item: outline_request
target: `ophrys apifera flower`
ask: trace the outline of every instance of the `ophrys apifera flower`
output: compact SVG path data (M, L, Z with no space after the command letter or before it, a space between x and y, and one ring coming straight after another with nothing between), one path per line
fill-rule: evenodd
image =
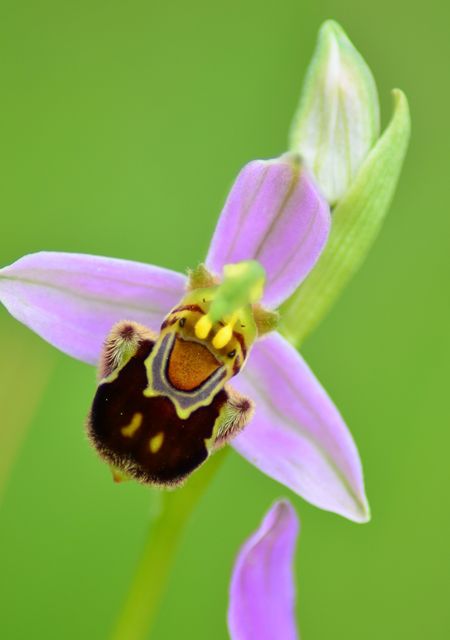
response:
M232 438L233 447L257 467L321 508L329 509L357 521L366 521L368 514L359 455L343 419L297 351L276 331L274 310L293 293L312 268L326 242L330 222L328 206L309 174L293 156L284 156L276 160L251 162L240 172L222 212L203 267L192 270L190 278L161 267L97 256L47 252L28 255L0 271L0 298L11 314L65 353L92 364L100 364L100 383L89 422L91 438L99 451L118 471L155 484L173 484L183 479L215 449ZM265 270L265 281L258 276L252 286L232 286L229 282L242 283L255 265L244 274L246 261L257 261ZM229 300L230 293L244 298Z

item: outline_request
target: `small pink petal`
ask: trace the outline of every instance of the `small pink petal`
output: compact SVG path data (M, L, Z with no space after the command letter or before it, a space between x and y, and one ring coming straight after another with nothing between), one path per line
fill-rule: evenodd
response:
M226 202L215 231L206 261L209 268L219 274L225 264L251 259L258 260L266 270L267 278L263 303L271 307L276 307L293 293L315 264L326 242L330 224L330 217L328 205L317 189L310 174L287 155L275 160L251 162L244 167L238 176Z
M294 554L299 525L298 519L294 510L288 501L279 501L269 510L260 527L245 543L240 551L235 564L231 581L228 623L231 640L296 640L298 636L295 619L295 587L293 571Z
M133 320L144 324L157 331L163 318L184 294L185 276L162 268L135 262L89 255L52 252L42 252L25 256L11 265L0 270L0 300L14 317L25 324L57 348L74 357L91 364L96 364L105 338L114 323L120 320Z
M297 351L277 332L258 342L253 348L245 369L236 379L234 386L240 391L254 400L256 407L254 419L232 443L238 452L266 474L282 483L313 504L321 508L335 512L357 522L366 522L370 517L364 486L360 459L352 437L341 416L327 394Z

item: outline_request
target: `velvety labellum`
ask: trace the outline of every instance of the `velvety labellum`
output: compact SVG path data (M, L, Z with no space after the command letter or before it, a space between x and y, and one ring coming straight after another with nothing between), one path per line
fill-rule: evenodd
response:
M143 482L161 486L179 484L215 450L239 432L248 421L253 409L251 401L234 391L226 382L241 369L256 331L250 308L245 309L234 318L229 341L219 349L213 345L216 335L227 325L223 320L213 323L207 337L200 341L196 328L201 318L207 316L215 287L189 292L181 303L164 319L159 336L135 322L120 322L113 328L105 344L100 374L102 378L96 393L88 421L88 433L96 449L115 471Z

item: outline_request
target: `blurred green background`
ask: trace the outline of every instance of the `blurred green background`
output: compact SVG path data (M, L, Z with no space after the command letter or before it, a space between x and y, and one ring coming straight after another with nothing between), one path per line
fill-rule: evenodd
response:
M366 263L321 327L306 344L303 353L347 419L361 452L374 520L361 527L290 496L303 520L297 560L299 622L304 639L351 639L450 638L449 577L449 409L449 240L448 113L449 7L436 0L427 3L338 1L148 2L39 0L2 3L0 10L1 80L0 161L0 262L5 265L23 254L44 249L95 253L151 262L182 271L202 259L225 196L239 168L249 159L274 156L285 150L288 129L320 23L331 16L340 22L366 59L377 80L385 125L391 110L390 89L399 85L409 97L413 120L413 139L396 198L379 240ZM85 440L83 424L95 386L95 370L56 352L0 309L1 439L25 431L27 419L23 404L33 406L33 416L0 505L0 637L6 639L106 639L127 590L146 532L152 507L147 488L131 484L116 486ZM188 526L152 638L163 640L181 637L196 640L224 639L228 584L235 552L275 498L289 493L231 452Z

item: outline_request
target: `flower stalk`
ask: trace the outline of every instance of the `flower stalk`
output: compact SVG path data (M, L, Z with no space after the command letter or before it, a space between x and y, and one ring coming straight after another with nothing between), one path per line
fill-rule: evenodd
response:
M142 640L147 638L152 627L168 582L169 575L188 520L223 462L229 448L223 448L213 456L202 468L192 475L182 488L171 491L162 491L160 508L149 529L146 541L124 603L111 636L111 640Z

